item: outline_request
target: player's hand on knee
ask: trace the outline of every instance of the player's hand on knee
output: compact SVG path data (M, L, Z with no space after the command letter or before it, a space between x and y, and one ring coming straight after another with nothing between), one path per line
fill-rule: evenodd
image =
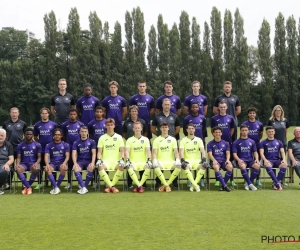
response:
M125 167L125 165L124 158L122 158L118 161L118 165L123 168Z
M180 166L181 168L181 163L180 159L176 159L175 162L175 166Z
M185 170L188 166L189 162L185 161L185 160L183 157L181 160L181 165L182 169L184 169Z
M153 166L153 165L150 158L149 157L146 163L149 168L152 168Z
M99 167L103 165L103 163L102 159L98 159L96 163L96 167Z
M66 164L62 164L60 167L61 170L66 171L67 171L68 168Z
M127 158L125 165L125 167L127 170L130 166L131 168L132 163L131 163L129 158Z

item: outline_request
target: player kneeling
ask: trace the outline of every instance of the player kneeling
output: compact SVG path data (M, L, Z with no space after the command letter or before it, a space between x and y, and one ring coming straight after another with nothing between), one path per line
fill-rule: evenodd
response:
M48 178L51 183L53 187L53 189L49 193L55 195L60 193L60 185L64 179L68 168L67 164L70 156L70 148L69 144L64 142L61 140L63 136L62 131L61 129L57 128L53 130L53 142L50 143L46 145L45 150L45 157L44 161L46 166L45 170L48 176ZM57 183L56 182L54 178L52 172L55 171L60 171L60 174Z
M248 137L249 130L247 125L241 125L240 130L240 138L236 140L233 144L232 153L233 151L233 156L237 163L241 171L241 173L246 182L245 187L246 191L250 189L255 191L257 189L253 184L254 179L256 178L259 172L260 167L257 150L256 146L255 141L249 138ZM249 178L248 172L247 171L247 167L252 169L251 177Z
M77 192L77 193L82 194L86 194L88 191L87 187L89 183L93 176L94 166L95 161L96 157L96 145L95 141L89 138L88 137L88 127L83 125L80 129L80 139L74 142L74 143L72 147L72 159L74 163L73 169L75 173L75 176L78 182L78 183L81 187ZM83 169L88 171L86 178L85 183L83 182L82 177L80 173Z
M201 138L195 136L195 125L191 123L186 126L187 136L182 139L180 143L180 153L182 168L185 172L188 179L191 183L190 191L196 190L196 192L200 192L200 188L198 184L205 172L205 168L209 167L209 165L206 161L206 153L204 147L203 142ZM197 173L196 179L194 181L193 175L189 169L195 170L199 169Z
M222 128L218 126L212 128L212 132L214 139L215 140L210 141L207 146L208 155L211 161L211 165L215 172L215 176L217 180L219 180L222 185L222 186L219 191L224 191L231 192L230 188L226 185L231 176L233 167L230 161L230 148L229 143L221 139L222 135ZM226 171L225 177L224 180L220 172L220 169Z
M161 135L154 140L153 145L152 155L153 159L153 168L155 168L155 172L157 176L160 180L163 185L157 190L160 192L166 191L167 192L171 192L171 188L170 185L176 177L177 177L181 170L181 162L179 156L176 139L173 137L168 135L169 128L169 124L165 122L160 124ZM168 169L174 168L168 182L165 179L164 175L160 169ZM174 159L176 159L175 161L174 163Z
M118 193L119 191L115 186L121 177L122 177L125 165L124 158L124 142L122 137L118 134L114 132L115 126L115 122L113 118L108 118L105 123L105 128L106 126L107 133L101 136L98 142L98 150L97 157L98 159L96 165L98 169L100 176L108 186L105 190L106 193ZM110 180L108 175L104 170L116 170L115 174L112 181ZM115 159L120 159L119 161Z
M149 177L150 173L150 168L152 167L151 156L150 144L149 139L141 134L143 128L141 122L137 121L139 122L135 122L133 126L134 136L130 137L126 142L125 156L127 159L125 166L128 170L129 175L137 187L133 189L133 193L134 192L144 193L144 189L143 185ZM135 170L144 170L145 168L141 181L138 180Z

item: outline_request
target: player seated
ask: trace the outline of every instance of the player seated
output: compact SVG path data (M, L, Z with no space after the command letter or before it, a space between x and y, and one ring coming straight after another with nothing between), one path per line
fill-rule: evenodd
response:
M79 131L80 135L80 139L75 141L72 147L72 157L74 165L73 167L74 173L75 171L75 176L81 188L77 191L77 193L82 194L86 194L88 191L87 187L90 181L93 177L93 172L95 167L94 165L96 157L96 145L95 141L89 138L88 137L88 127L86 126L82 126ZM83 170L87 170L88 171L85 182L83 182L82 177L83 176L79 173Z
M208 143L207 147L208 155L208 156L211 161L211 167L214 169L216 178L221 184L222 186L219 191L225 191L230 192L231 190L227 185L227 183L231 176L233 167L231 162L230 161L230 147L228 142L221 139L222 135L222 128L218 126L212 128L212 132L214 139ZM224 180L220 172L220 169L226 171L225 177Z
M163 185L157 190L160 192L166 191L167 192L171 192L171 188L170 185L176 177L177 177L181 170L181 162L179 156L176 139L168 134L169 128L169 124L165 122L160 124L161 135L156 138L153 143L152 157L153 159L153 168L155 168L155 172L157 176L160 180ZM164 174L160 171L164 169L174 169L167 183L164 176Z
M60 128L56 128L53 132L53 142L50 143L46 145L45 150L45 155L44 160L46 165L45 170L48 176L48 178L51 183L53 187L53 189L49 193L55 195L60 193L61 192L59 187L64 179L68 168L68 162L70 155L70 147L68 143L62 141L63 134L61 129ZM60 174L57 183L56 182L54 177L52 173L54 171L60 171Z
M17 157L15 170L17 173L19 178L23 184L25 188L22 190L22 194L28 194L28 195L32 194L32 190L31 185L35 180L40 170L41 152L42 149L40 143L33 141L34 132L32 128L26 128L25 130L24 141L18 145L17 150ZM24 171L31 171L31 174L29 182L26 179L24 175Z
M260 167L258 155L255 141L249 138L248 137L249 130L247 125L241 125L240 130L240 138L236 140L233 144L232 150L234 159L236 160L237 164L241 171L241 173L246 182L245 187L246 191L250 189L255 191L257 189L253 184L254 179L256 178L259 172ZM251 176L249 179L247 168L252 168L252 171Z
M262 141L261 140L259 152L260 150L260 155L262 159L267 172L272 179L273 181L273 185L272 185L274 190L282 190L282 186L281 186L280 182L283 178L287 169L287 165L285 151L282 142L274 138L275 133L275 129L271 126L267 126L266 129L267 139L266 139ZM278 174L277 179L274 172L271 168L279 168L280 170Z
M151 156L150 143L148 137L142 136L142 132L143 128L141 122L137 121L133 125L134 136L130 137L126 142L125 157L127 158L126 165L127 170L129 175L133 182L137 187L133 189L133 193L134 192L144 193L144 189L143 185L149 177L150 173L150 168L152 167ZM141 181L138 180L135 170L145 170L142 177Z
M196 192L200 192L200 188L198 184L201 179L205 173L205 168L210 166L206 161L206 153L204 147L203 142L201 138L195 136L195 124L190 123L186 126L187 136L183 138L180 142L180 150L179 152L183 169L188 179L191 183L190 191L196 190ZM199 169L197 173L196 179L194 181L193 175L189 169L195 170Z
M118 134L114 132L115 126L115 120L111 118L108 118L105 123L105 128L106 126L107 133L101 136L98 142L98 146L97 159L96 167L98 168L99 174L107 185L108 186L105 190L106 193L118 193L119 191L115 186L118 182L121 177L122 177L125 165L124 158L124 142L122 137ZM109 178L105 170L116 170L112 182Z

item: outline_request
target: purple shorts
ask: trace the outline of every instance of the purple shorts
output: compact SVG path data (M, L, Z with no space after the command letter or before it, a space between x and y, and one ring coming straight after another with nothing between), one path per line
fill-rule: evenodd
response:
M80 167L82 170L87 170L87 168L91 162L90 161L86 161L83 160L79 161L77 163Z
M218 161L219 165L222 170L227 171L226 166L226 162L225 161L221 162ZM212 168L213 164L211 161L211 164L210 162Z
M274 168L278 168L281 164L281 160L267 160L271 163L271 167Z
M31 171L31 166L36 162L31 162L33 163L20 163L20 165L24 167L25 171Z
M62 163L52 163L48 164L55 170L53 171L60 171L60 167Z
M246 168L252 168L252 167L255 162L254 160L247 160L249 161L244 160L245 165L246 163Z

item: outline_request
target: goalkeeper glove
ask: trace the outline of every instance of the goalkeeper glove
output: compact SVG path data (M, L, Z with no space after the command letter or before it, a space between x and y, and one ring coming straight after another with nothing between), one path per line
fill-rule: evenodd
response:
M155 168L159 166L158 163L157 159L153 159L153 168Z
M125 167L125 165L124 158L121 158L118 162L119 166L124 167Z
M152 165L153 166L150 158L149 157L146 163L150 169L151 167L152 169Z
M101 167L99 166L103 165L103 163L102 159L98 159L96 163L96 167Z
M185 161L183 157L181 160L181 165L182 169L186 169L186 168L189 163L190 162Z
M126 161L125 168L126 168L130 167L131 163L129 157Z

